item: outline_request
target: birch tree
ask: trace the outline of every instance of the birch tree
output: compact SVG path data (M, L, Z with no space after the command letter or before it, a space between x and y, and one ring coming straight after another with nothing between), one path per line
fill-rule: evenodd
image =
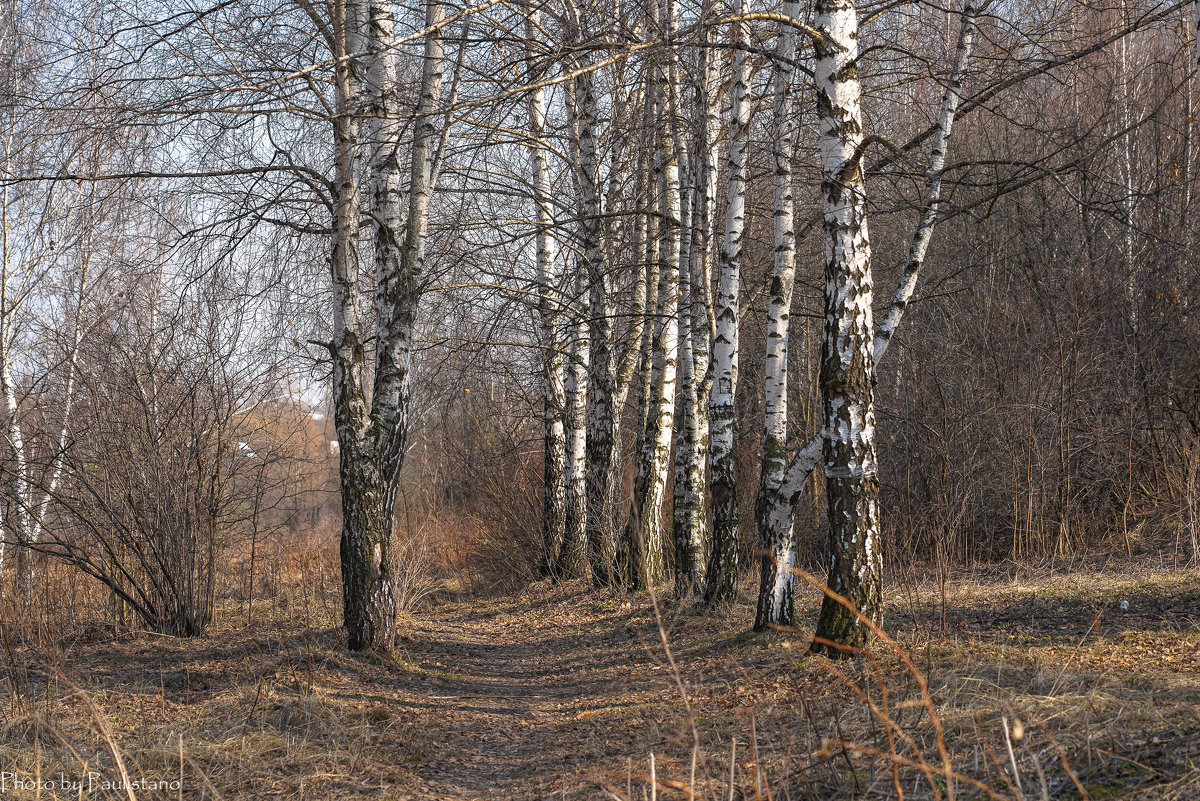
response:
M788 385L788 346L796 254L792 165L796 139L793 96L797 50L797 32L794 26L782 21L779 26L774 63L773 187L774 262L770 285L765 370L765 409L762 463L756 520L763 552L759 596L754 628L760 631L772 625L791 625L793 609L793 575L788 569L795 561L795 538L791 525L777 529L770 526L769 513L772 498L787 469ZM799 4L790 0L783 5L783 14L790 19L797 19Z
M636 527L637 568L631 577L636 585L657 583L666 577L666 542L663 514L674 425L679 332L679 312L682 228L682 194L680 178L678 111L679 60L676 48L667 48L656 69L658 112L654 121L656 143L655 158L656 229L654 238L648 242L648 260L656 261L655 325L646 329L653 332L651 367L643 451L635 485L635 512L630 525ZM676 8L674 0L660 0L658 7L657 33L666 41L676 29Z
M563 560L567 514L567 465L566 394L563 356L559 331L561 301L557 293L558 279L555 274L557 249L554 237L554 219L550 170L547 161L546 126L547 104L545 87L540 85L529 96L530 163L537 230L535 236L538 341L543 364L543 422L544 495L543 510L544 574L555 575L569 563L573 573L578 569L570 556ZM525 27L531 63L533 46L541 28L541 11L532 5L526 12Z
M82 340L94 324L108 262L117 254L122 232L112 232L113 220L131 212L100 201L102 191L92 183L61 184L51 180L13 183L22 174L42 172L43 162L64 159L68 170L94 172L111 157L118 146L83 125L60 137L50 133L60 121L55 109L20 109L17 98L36 97L48 81L48 47L27 29L41 20L33 10L8 5L0 22L0 48L5 64L0 80L10 100L0 103L0 291L0 428L12 462L3 479L11 502L11 519L0 521L13 535L23 597L28 601L33 573L29 555L40 540L52 500L59 489L75 409ZM30 384L55 383L60 388L53 409L29 409L25 396ZM72 123L99 124L99 117L91 106L72 110ZM27 430L29 413L57 421L48 433ZM0 573L4 565L7 538L0 532ZM57 375L45 363L61 365L65 373ZM82 72L95 67L89 60L80 66Z
M831 554L827 580L830 590L845 599L867 619L878 622L882 613L882 572L875 431L873 338L874 334L871 253L866 220L867 204L861 150L864 138L858 73L857 12L853 0L817 0L815 26L824 36L816 42L815 76L822 173L825 243L825 323L820 379L823 402L824 456ZM865 640L865 629L853 613L834 598L825 597L817 625L813 648L820 653L834 652L841 646L860 646Z
M38 544L51 501L59 488L76 399L80 346L88 325L83 316L91 305L94 284L92 264L96 249L94 187L56 193L50 188L45 197L16 199L14 189L6 184L0 190L0 401L0 418L13 465L7 476L10 495L15 502L8 528L15 533L17 573L23 583L23 596L28 600L32 575L29 555ZM58 403L60 415L57 434L47 446L47 459L42 465L31 451L21 396L19 363L32 361L30 351L38 345L51 346L50 341L36 342L48 332L30 332L31 323L45 313L33 308L54 309L56 284L61 284L64 316L54 324L61 327L63 353L61 358L66 370ZM0 570L4 562L6 537L0 536ZM11 155L14 142L10 137L5 144L5 155ZM4 171L11 175L11 162Z
M710 480L713 509L712 540L706 578L705 601L710 605L731 602L736 595L738 576L738 534L740 522L734 453L735 407L738 364L738 340L740 275L745 227L746 190L748 173L750 120L750 69L747 53L749 32L748 23L741 19L748 12L748 0L739 0L737 19L732 24L732 43L735 49L730 86L731 97L728 130L728 158L724 236L720 257L719 286L715 304L716 328L712 353L714 380L711 397Z
M415 110L406 217L401 190L400 148L401 116L397 107L397 43L392 4L374 0L365 6L348 3L334 21L337 65L336 87L338 108L333 121L336 150L335 231L332 260L334 295L332 356L334 417L338 433L343 518L341 544L344 620L350 649L391 649L395 628L395 594L389 552L395 498L406 444L409 380L414 319L421 286L430 200L444 59L441 39L442 7L434 1L426 4L424 46L419 100ZM359 199L355 155L360 146L369 152L368 201L373 230L375 295L372 321L361 317L365 283L360 274L356 238ZM373 381L368 391L367 347L370 338L375 337ZM359 90L367 97L368 123L357 122Z
M863 345L860 318L871 313L869 305L863 310L864 277L869 277L869 241L866 236L861 177L861 124L857 135L838 122L839 116L853 129L857 87L843 87L831 79L841 74L853 79L853 71L839 72L836 52L831 57L832 34L827 41L818 40L817 57L825 60L818 72L818 107L821 117L827 265L827 310L822 379L826 418L824 434L810 440L794 454L773 496L760 494L759 526L765 541L785 541L795 519L795 508L808 477L825 451L831 522L831 555L830 587L866 614L878 614L880 560L877 523L869 496L861 510L854 499L834 498L833 489L853 491L855 477L871 491L873 452L862 445L864 435L873 435L873 421L864 414L861 373L855 383L860 395L847 397L839 373L827 374L825 360L837 357L832 369L846 366L846 373L874 368L882 359L914 293L937 220L947 149L962 98L964 74L972 51L978 14L987 4L969 0L961 13L958 41L934 132L919 220L912 236L907 262L879 330ZM836 600L825 598L819 635L837 645L861 644L864 634L855 617ZM837 29L852 42L854 12L836 4L822 4L817 29L823 33ZM761 589L757 624L770 625L778 585L772 582ZM853 288L860 299L855 309L838 302L844 287L848 302ZM853 269L838 260L856 254L859 263ZM831 655L842 654L837 646L813 645ZM844 362L835 346L845 347L850 358ZM834 511L846 512L835 525ZM848 404L859 404L852 418ZM840 427L842 441L834 443ZM861 349L870 346L865 358ZM838 98L848 105L835 105Z
M566 445L564 535L558 557L556 575L566 579L583 577L588 571L587 486L587 395L590 355L587 320L573 311L569 320L567 336L569 344L564 393ZM581 269L577 270L573 306L577 305L582 297L584 283Z
M660 97L662 86L649 75L646 85L642 128L648 138L635 140L640 153L635 180L634 238L632 251L637 263L637 279L644 292L645 300L640 307L637 319L640 334L634 374L629 379L638 383L638 404L634 448L635 469L633 499L623 532L618 559L624 582L633 587L642 586L646 562L645 526L641 517L646 513L644 504L653 469L656 416L655 387L660 378L662 363L657 352L659 334L662 328L662 320L654 313L660 303L660 277L663 266L658 256L660 225L656 202L663 177L654 134L661 118Z
M717 191L720 124L718 109L721 80L717 60L713 55L711 27L701 28L693 90L693 106L699 117L694 126L691 163L690 200L685 201L680 276L680 369L681 415L674 488L675 587L677 596L703 591L709 540L705 511L706 468L709 434L709 397L712 385L711 354L715 318L711 290L712 233Z
M582 46L572 66L577 73L572 83L569 126L576 158L576 192L580 218L580 243L587 285L589 360L587 403L587 511L586 520L588 551L593 582L598 586L607 586L618 580L616 572L617 533L615 519L620 421L616 414L617 364L613 346L611 282L603 239L600 174L596 143L598 112L593 60L590 48ZM570 26L576 39L585 44L586 38L580 11L569 4Z

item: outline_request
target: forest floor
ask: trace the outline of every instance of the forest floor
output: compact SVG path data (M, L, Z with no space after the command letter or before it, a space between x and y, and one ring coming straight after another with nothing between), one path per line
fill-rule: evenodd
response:
M532 585L514 596L441 599L406 622L394 657L349 654L333 624L333 599L303 588L256 607L256 622L224 620L207 638L187 641L135 633L117 638L97 633L49 649L6 640L0 677L0 773L43 777L43 792L0 784L0 798L148 798L446 799L650 798L651 770L662 798L764 798L898 798L944 797L948 772L959 797L1172 799L1200 799L1200 572L1084 561L1070 566L1009 566L957 572L947 583L894 576L886 626L898 645L877 644L869 659L832 663L807 655L805 639L820 597L805 586L797 602L800 630L756 635L747 631L754 612L748 600L713 618L664 601L659 618L649 595L594 592L578 583ZM102 785L117 775L114 749L135 785L130 794ZM46 789L45 783L85 777L96 770L91 788Z

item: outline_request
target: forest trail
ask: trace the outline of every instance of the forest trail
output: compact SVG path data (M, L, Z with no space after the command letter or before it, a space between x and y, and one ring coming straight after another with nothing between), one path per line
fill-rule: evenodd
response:
M593 767L589 746L613 748L614 742L589 723L635 713L638 707L677 691L669 670L664 670L662 646L641 627L631 625L632 604L617 597L569 591L538 600L522 597L505 599L499 606L461 602L435 607L420 615L407 630L402 650L431 677L427 699L435 713L427 719L425 763L419 770L428 799L543 799L560 794L581 773Z
M689 779L692 729L647 596L593 592L580 582L559 587L536 585L514 596L433 605L407 624L401 652L425 679L418 685L407 675L396 699L414 715L407 733L421 739L415 792L384 797L449 801L623 798L646 790L650 753L656 756L662 799ZM992 577L955 586L945 612L947 629L934 635L943 613L927 586L914 588L911 601L893 604L889 613L894 629L909 632L915 649L932 633L938 653L925 650L920 660L944 706L941 712L966 760L980 737L975 716L981 708L996 716L1015 701L1037 717L1079 720L1087 708L1104 709L1097 731L1144 764L1160 762L1162 775L1179 774L1174 761L1199 757L1194 703L1200 698L1194 654L1200 645L1200 577L1184 571L1137 578L1108 574L1038 576L1019 582ZM756 635L746 630L753 610L745 601L723 616L700 616L665 599L662 618L694 711L700 745L697 786L704 798L726 795L731 737L740 741L736 770L740 787L759 769L765 783L794 783L798 764L809 766L804 785L834 798L854 795L836 761L811 763L826 738L857 729L860 737L878 737L878 730L828 668L787 634ZM883 653L896 703L917 704L914 687L897 661ZM799 619L813 619L820 598L805 592L799 602ZM981 677L997 682L1003 674L1004 690L979 695ZM1188 790L1200 788L1200 769L1189 773ZM1095 764L1096 776L1111 782L1111 769ZM1144 704L1128 707L1129 694L1144 694ZM1146 777L1121 776L1115 781L1138 784ZM1080 733L1058 731L1064 742ZM1121 599L1134 611L1119 612Z
M47 661L64 666L104 712L133 776L161 779L182 775L191 798L413 801L540 801L643 797L653 753L662 798L687 798L694 742L692 724L665 654L648 594L615 594L572 582L552 587L543 581L513 595L441 599L403 620L397 651L391 656L346 651L335 591L315 593L303 582L257 607L252 625L229 609L220 628L199 640L137 635L72 640L57 655L18 647L0 688L0 763L45 775L79 772L77 753L103 768L110 761L91 714L70 692L43 697ZM978 748L1005 749L1002 722L1016 708L1036 727L1046 726L1093 786L1137 788L1140 798L1200 798L1200 574L1193 570L1132 570L1123 565L1070 572L1004 569L955 580L943 600L935 583L897 582L888 624L928 679L955 761L985 781L1001 781L973 760ZM732 740L736 737L735 783L742 797L754 798L756 777L777 791L772 797L859 798L863 776L885 796L891 780L878 764L828 752L832 737L886 748L877 721L825 661L807 656L803 636L748 632L753 609L747 596L722 615L699 615L690 604L663 603L663 621L692 709L697 740L696 798L728 798ZM913 758L936 759L933 736L915 682L896 656L882 649L876 653L903 725L918 747ZM51 725L56 733L36 751L27 747L35 731L6 690L14 677L38 704L37 726ZM1047 740L1029 736L1018 753L1028 777ZM814 620L820 598L807 590L798 599L798 620ZM905 797L921 798L922 773L915 771ZM1158 796L1144 792L1166 782L1174 789ZM179 797L139 794L138 801Z

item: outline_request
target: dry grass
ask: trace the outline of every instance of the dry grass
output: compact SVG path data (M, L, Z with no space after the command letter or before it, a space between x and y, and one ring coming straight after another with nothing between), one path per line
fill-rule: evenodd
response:
M716 618L694 614L689 606L663 605L661 620L677 670L667 658L650 598L590 592L580 585L537 585L505 597L448 599L410 619L394 659L347 654L336 626L337 586L299 570L284 576L279 592L256 601L253 624L246 625L245 602L227 602L209 636L196 642L76 625L72 637L37 638L10 613L4 618L0 705L0 771L56 780L95 771L110 781L119 776L118 753L132 781L181 782L176 788L135 790L136 798L454 799L643 798L660 797L813 799L954 797L1188 799L1200 797L1200 580L1195 571L1084 564L994 569L952 577L943 599L936 577L896 577L887 628L900 646L836 665L806 655L804 632L747 633L752 610L747 599ZM80 794L9 789L0 798L77 798ZM804 589L798 620L814 620L818 595ZM130 798L129 793L95 787L85 798Z

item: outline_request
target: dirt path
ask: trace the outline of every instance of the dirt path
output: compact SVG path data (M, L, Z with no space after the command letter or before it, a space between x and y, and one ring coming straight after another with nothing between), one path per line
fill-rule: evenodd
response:
M482 612L476 604L455 604L436 608L413 625L408 634L409 655L434 676L427 698L437 708L430 724L422 774L430 799L525 799L555 796L589 767L587 758L588 742L604 736L603 728L591 725L671 692L671 678L642 632L627 625L628 606L612 598L592 597L562 604L563 598L509 602Z
M664 800L692 778L693 733L645 594L626 596L591 591L580 582L562 586L534 585L515 595L438 603L407 621L395 656L347 653L333 600L318 598L309 608L276 600L251 626L228 614L223 627L198 640L136 635L73 640L51 657L32 647L18 648L0 668L0 766L43 775L79 771L78 753L92 766L111 769L107 745L97 737L94 718L72 693L55 692L38 665L63 664L104 714L133 774L150 780L182 776L190 798L411 801L582 801L613 796L641 798L653 753ZM1095 786L1182 787L1168 799L1200 798L1200 725L1194 713L1200 700L1200 578L1193 571L1139 575L1002 576L955 584L945 607L920 588L889 608L889 627L907 642L929 680L955 760L974 771L979 747L1004 748L1001 723L1016 705L1037 725L1046 725ZM882 748L878 723L855 695L787 634L753 635L747 629L753 610L747 601L725 615L698 615L688 606L665 620L696 722L698 798L728 797L732 740L737 738L735 781L746 797L754 797L756 777L829 799L854 796L863 775L890 787L890 773L844 754L830 759L825 743L834 737ZM898 659L883 653L882 664L896 709L920 709L917 688ZM923 760L935 754L926 715L902 713ZM812 592L800 599L802 620L814 618L819 598ZM36 702L37 720L25 716L26 697ZM1021 748L1051 747L1031 736ZM138 801L180 797L143 793ZM8 692L16 677L21 699Z

